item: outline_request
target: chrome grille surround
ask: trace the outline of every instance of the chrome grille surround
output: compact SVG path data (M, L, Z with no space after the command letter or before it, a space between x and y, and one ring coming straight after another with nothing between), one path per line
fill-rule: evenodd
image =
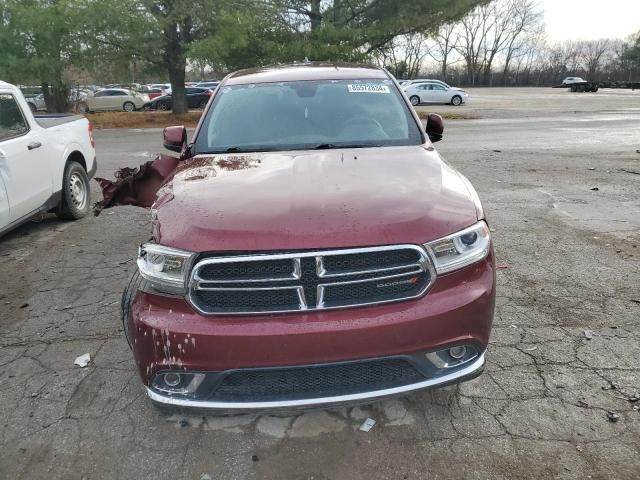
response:
M426 294L435 282L436 272L428 253L419 245L399 245L348 249L224 256L203 258L196 262L190 276L187 299L194 309L204 315L251 315L330 310L388 303L418 298ZM230 309L216 309L202 299L216 294L243 295L247 298L253 295L268 295L269 291L281 295L290 292L291 305L274 305L273 309L266 308ZM390 288L409 283L405 278L411 276L410 282L416 285L417 290L377 301L368 300L349 302L338 305L326 299L334 292L340 293L349 288ZM401 264L357 269L329 270L325 265L339 259L348 264L348 258L359 258L369 256L364 263L370 262L376 255L389 258L399 254L400 258L405 257ZM270 275L249 277L245 275L228 278L227 272L238 271L237 264L249 264L254 271L256 266L283 261L291 262L290 270L287 275ZM225 278L212 278L207 274L217 269L225 271ZM303 263L309 267L313 261L315 268L303 268ZM305 284L308 291L311 287L315 292L305 291ZM415 259L410 261L404 261L411 256ZM376 282L387 282L383 284L371 285Z

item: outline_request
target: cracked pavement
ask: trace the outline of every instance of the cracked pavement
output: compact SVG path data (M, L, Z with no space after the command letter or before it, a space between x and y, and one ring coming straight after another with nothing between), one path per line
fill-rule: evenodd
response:
M0 239L0 452L0 478L15 479L272 479L510 479L515 478L640 479L640 410L640 401L629 401L640 389L640 222L640 176L623 170L640 171L640 92L600 92L596 95L537 89L471 90L470 110L488 118L446 122L445 139L436 146L443 156L472 180L483 200L494 236L499 269L497 309L485 373L471 382L359 407L308 411L289 416L247 415L221 417L158 413L145 397L120 325L119 301L140 243L150 237L150 213L134 207L117 208L75 223L64 223L47 214ZM120 166L137 166L161 148L160 131L97 131L99 175L108 177ZM73 364L75 357L90 352L92 362L84 369ZM368 434L357 429L368 416L378 422Z

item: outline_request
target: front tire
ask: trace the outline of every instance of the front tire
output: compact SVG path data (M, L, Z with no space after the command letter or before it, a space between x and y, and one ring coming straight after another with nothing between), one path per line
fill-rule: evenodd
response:
M128 101L123 104L123 110L126 112L134 112L136 109L135 105L131 102Z
M90 207L90 189L88 176L84 168L78 163L74 161L67 162L63 176L62 195L60 203L55 212L58 217L64 220L76 220L82 218L87 215Z
M131 305L135 298L136 294L140 289L142 284L146 281L144 279L140 274L137 267L130 277L127 286L123 292L121 300L121 319L123 331L130 348L133 348L133 340L131 336L131 332L129 330L129 318Z
M412 106L416 107L417 106L420 104L420 98L417 96L415 95L410 97L410 101L412 105Z
M163 102L159 102L157 106L157 110L164 111L168 111L169 109L169 108L168 104Z
M462 103L462 97L461 97L457 95L452 98L451 103L454 106L460 106Z

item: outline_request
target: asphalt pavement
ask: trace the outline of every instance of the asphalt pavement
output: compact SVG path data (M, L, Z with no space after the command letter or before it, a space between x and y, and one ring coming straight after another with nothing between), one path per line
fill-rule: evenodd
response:
M482 198L494 236L499 271L497 308L485 374L471 382L362 407L310 411L290 416L249 415L222 417L159 414L145 397L120 325L119 300L140 244L151 236L149 211L122 206L69 224L46 214L0 239L0 478L5 479L341 479L540 479L640 479L640 403L633 394L640 393L640 121L640 92L603 90L593 95L546 89L475 89L464 107L419 107L425 110L463 112L478 119L446 122L444 140L436 146L446 160L470 178ZM109 177L118 167L139 165L161 149L160 130L111 130L96 132L100 176ZM83 369L74 365L75 357L89 352L92 362ZM368 434L357 429L367 417L378 422Z

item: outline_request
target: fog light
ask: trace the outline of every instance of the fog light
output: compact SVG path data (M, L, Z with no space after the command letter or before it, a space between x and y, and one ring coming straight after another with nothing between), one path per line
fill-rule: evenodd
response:
M195 393L205 378L205 374L201 373L181 372L168 371L166 372L160 372L155 376L151 386L158 391L170 394L190 395Z
M470 362L477 358L480 354L480 352L475 346L467 344L468 345L460 345L440 350L434 352L430 352L425 354L426 359L437 369L444 369L456 367Z
M181 380L181 376L179 373L175 373L171 372L172 373L168 373L164 374L164 383L168 386L172 388L176 387L180 384Z
M466 354L466 347L464 346L458 346L450 348L448 352L451 357L457 360L462 359Z

